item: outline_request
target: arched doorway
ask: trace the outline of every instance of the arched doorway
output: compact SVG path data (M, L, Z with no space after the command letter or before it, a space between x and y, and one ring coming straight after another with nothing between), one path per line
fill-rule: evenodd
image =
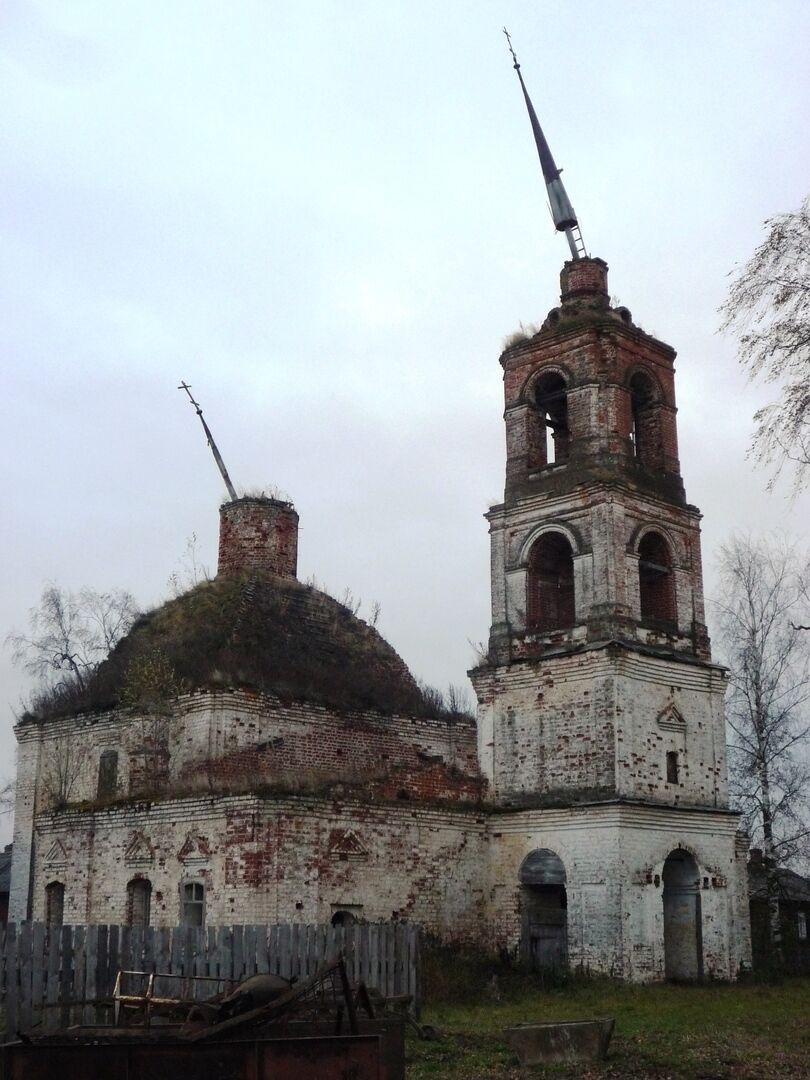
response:
M682 981L699 980L702 976L702 950L700 880L698 867L694 858L689 852L679 848L671 852L665 861L663 871L664 946L665 950L665 978Z
M520 869L522 925L521 950L523 961L534 969L567 966L567 905L565 868L559 857L550 849L537 849L527 856Z

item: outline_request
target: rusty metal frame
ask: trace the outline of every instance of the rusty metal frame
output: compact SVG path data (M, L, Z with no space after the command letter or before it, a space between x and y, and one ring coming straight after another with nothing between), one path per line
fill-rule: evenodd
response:
M169 1010L200 1005L200 1001L189 994L192 984L207 983L224 984L222 993L230 992L235 984L234 980L219 976L185 975L166 973L119 969L117 973L113 992L114 1024L118 1026L122 1009L129 1008L143 1013L145 1026L150 1026L154 1008ZM156 996L154 991L155 979L180 980L181 990L179 997ZM142 994L124 994L121 990L122 976L138 976L147 980L146 992Z

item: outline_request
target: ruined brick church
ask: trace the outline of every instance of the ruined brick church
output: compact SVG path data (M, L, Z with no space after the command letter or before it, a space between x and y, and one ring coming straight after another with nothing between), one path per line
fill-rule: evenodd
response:
M297 515L292 505L272 499L242 498L222 506L218 575L141 619L99 669L89 699L25 717L17 725L19 760L10 916L79 923L177 924L411 920L442 939L507 950L535 964L564 963L629 979L733 977L750 961L745 838L728 803L723 706L725 671L712 662L703 609L699 511L687 503L678 463L673 350L636 327L627 308L610 306L605 262L583 256L564 264L560 302L536 333L503 351L507 456L504 502L490 508L492 621L488 655L470 674L478 701L478 719L430 713L406 665L378 633L338 602L297 579ZM132 671L171 673L163 694L131 695Z

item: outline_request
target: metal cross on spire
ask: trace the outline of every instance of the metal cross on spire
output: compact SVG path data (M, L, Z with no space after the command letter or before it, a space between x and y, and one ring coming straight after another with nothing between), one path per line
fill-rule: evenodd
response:
M202 409L192 395L190 385L182 380L177 389L185 390L202 424L208 443L232 501L236 501L238 497L212 435L203 415Z
M562 170L557 167L526 88L508 30L503 29L519 80L527 108L548 194L550 211L556 229L565 233L573 259L579 259L587 255L576 215L560 176Z

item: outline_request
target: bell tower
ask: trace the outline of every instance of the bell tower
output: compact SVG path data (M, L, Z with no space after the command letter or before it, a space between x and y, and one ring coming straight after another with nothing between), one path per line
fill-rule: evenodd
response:
M698 509L686 503L678 458L674 377L674 350L636 327L627 307L611 308L607 291L607 265L600 259L585 258L567 263L561 273L561 305L550 312L537 336L508 346L503 355L507 452L505 501L488 514L492 529L493 615L490 652L502 661L542 655L549 647L617 640L705 661L711 657L704 618ZM513 547L517 536L524 537L519 551Z
M537 334L511 339L501 356L505 392L506 466L504 500L490 509L492 620L487 657L470 675L477 695L479 760L495 807L491 871L492 919L505 939L533 964L566 962L631 979L733 977L750 958L745 835L738 835L739 815L728 807L724 711L725 670L712 662L704 615L699 510L687 503L679 465L674 378L674 349L641 330L626 307L610 305L606 262L588 255L572 206L511 52L526 102L555 227L567 237L571 258L562 269L560 304L549 312Z
M472 677L481 701L480 755L497 797L584 798L627 796L672 804L727 806L723 710L724 671L712 664L704 616L698 510L686 502L678 460L673 349L637 328L627 308L609 305L606 263L584 256L566 263L561 274L561 304L550 312L536 336L509 344L503 354L507 459L504 502L490 508L492 615L488 661ZM686 736L686 714L697 717L695 735Z

